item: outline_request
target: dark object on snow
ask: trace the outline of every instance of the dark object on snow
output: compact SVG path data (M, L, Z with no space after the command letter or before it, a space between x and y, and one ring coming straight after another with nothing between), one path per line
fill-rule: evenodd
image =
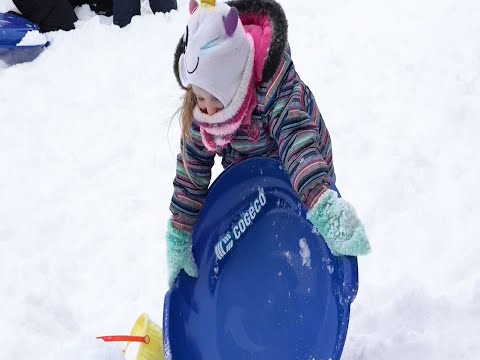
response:
M175 0L150 0L150 6L153 12L155 13L160 12L164 13L168 12L172 10L176 10L177 8L177 1Z
M96 14L108 16L112 16L113 14L113 0L69 0L73 7L80 6L85 4L89 5L90 9L96 13Z
M124 27L130 23L133 16L140 15L141 0L13 0L23 17L39 25L42 32L61 30L70 30L74 29L74 24L78 19L74 11L74 7L86 4L97 14L108 16L113 16L114 24ZM177 8L177 0L150 0L150 7L154 13L161 12L168 12Z
M78 20L72 6L68 0L13 0L14 4L25 18L39 25L42 32L46 32L60 30L64 30L66 31L74 29L74 23Z
M133 16L140 15L141 5L141 0L69 0L73 7L80 6L87 3L92 10L99 15L111 16L113 15L114 24L124 27L130 23ZM177 0L149 0L150 6L154 13L161 12L165 13L177 8Z
M141 5L141 0L70 0L73 6L79 6L87 3L95 13L102 15L111 16L113 15L114 24L124 27L130 23L133 16L140 15ZM168 12L174 9L177 9L177 0L150 0L150 6L153 12Z
M140 0L113 0L113 18L114 24L121 26L119 27L124 27L130 23L133 16L140 15Z
M133 16L140 15L140 0L113 0L113 18L114 24L124 27L130 23ZM177 0L150 0L150 7L154 13L159 12L168 12L172 10L177 9Z

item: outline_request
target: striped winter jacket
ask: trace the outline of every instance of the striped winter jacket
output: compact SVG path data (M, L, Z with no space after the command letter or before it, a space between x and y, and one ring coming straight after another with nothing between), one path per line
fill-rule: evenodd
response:
M199 126L194 121L190 130L191 138L184 143L188 175L184 165L182 153L178 154L174 191L170 208L172 215L172 223L175 228L190 232L202 207L210 184L211 172L215 155L221 156L223 168L251 157L264 156L280 158L289 174L293 187L306 207L310 208L318 198L335 180L330 137L313 95L296 73L287 41L287 22L283 11L279 4L272 0L238 0L229 2L239 10L241 19L246 29L252 25L271 30L271 39L267 57L261 70L261 80L256 87L258 104L252 115L251 124L241 126L229 145L214 152L208 151L202 143ZM175 55L174 71L181 86L178 74L178 59L183 49L183 44L181 39Z

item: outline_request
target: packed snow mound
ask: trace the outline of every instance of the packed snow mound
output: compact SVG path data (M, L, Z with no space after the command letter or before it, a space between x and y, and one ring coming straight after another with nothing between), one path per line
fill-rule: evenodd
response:
M36 30L31 30L33 31L28 31L26 34L22 39L16 46L20 47L31 46L45 45L48 41L46 36L38 31Z

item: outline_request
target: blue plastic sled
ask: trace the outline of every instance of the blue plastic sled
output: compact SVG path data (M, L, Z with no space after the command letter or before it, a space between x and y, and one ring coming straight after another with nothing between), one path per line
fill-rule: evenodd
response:
M314 233L312 225L306 218L306 212L279 160L264 158L254 158L228 168L213 184L193 232L193 253L199 268L198 279L191 278L182 271L174 287L165 295L163 327L166 359L181 360L238 360L242 359L269 360L340 359L348 328L350 305L356 295L358 287L357 261L355 257L333 257L322 237Z
M47 43L43 44L28 46L17 46L29 31L40 30L37 25L22 17L13 13L0 13L0 58L9 65L25 62L32 61L40 54Z

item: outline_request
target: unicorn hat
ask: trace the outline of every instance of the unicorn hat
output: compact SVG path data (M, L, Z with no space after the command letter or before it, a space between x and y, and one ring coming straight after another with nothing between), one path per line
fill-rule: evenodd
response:
M190 0L189 8L191 16L184 35L185 52L179 57L179 76L183 86L195 85L207 91L217 98L226 107L232 102L242 84L247 64L252 57L253 47L250 36L247 35L239 17L237 9L224 3L213 0L201 0L199 5L196 0Z

